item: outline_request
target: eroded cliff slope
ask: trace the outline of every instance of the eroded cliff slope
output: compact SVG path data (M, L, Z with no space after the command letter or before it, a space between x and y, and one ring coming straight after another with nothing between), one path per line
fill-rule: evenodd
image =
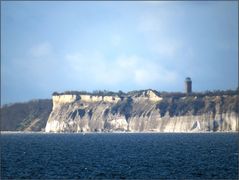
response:
M48 99L44 99L46 100L33 100L28 102L20 103L16 103L8 105L4 105L1 109L1 131L45 131L45 127L50 113L51 113L52 109L52 100Z
M146 90L137 92L120 95L115 94L107 96L105 95L79 94L57 94L53 95L53 107L45 129L46 132L101 132L118 131L141 132L155 131L156 132L188 132L211 131L238 131L238 95L202 96L197 96L193 95L187 96L181 96L163 97L155 91L151 90Z

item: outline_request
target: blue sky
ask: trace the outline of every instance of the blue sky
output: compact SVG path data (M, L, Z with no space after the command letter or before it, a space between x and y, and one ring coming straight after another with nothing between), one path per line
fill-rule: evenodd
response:
M89 91L98 90L126 91L151 88L161 91L184 91L184 79L188 76L192 78L194 91L236 89L238 80L238 1L222 2L208 2L204 1L194 2L190 1L162 2L129 2L125 1L117 2L53 2L8 2L1 2L1 98L2 104L41 98L50 98L53 91L61 92L68 90L85 90Z

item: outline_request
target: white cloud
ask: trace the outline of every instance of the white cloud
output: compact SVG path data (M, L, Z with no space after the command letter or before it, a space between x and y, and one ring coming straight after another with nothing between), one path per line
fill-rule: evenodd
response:
M175 33L175 28L178 28L177 23L178 16L183 16L183 12L179 12L178 10L172 11L167 11L169 10L163 8L163 6L159 6L161 7L156 10L150 11L146 11L142 12L142 13L138 20L138 30L147 40L147 47L150 52L156 56L160 57L162 59L168 58L175 59L179 57L182 53L183 52L185 47L186 47L185 40L179 38L181 37L175 35L178 33ZM170 23L173 22L175 23Z
M181 53L183 49L183 45L179 41L173 40L175 41L170 41L169 39L165 40L167 39L160 41L156 43L152 46L152 51L164 57L174 58Z
M45 42L38 44L31 48L30 53L33 57L41 57L46 56L50 54L52 50L52 47L50 43L48 42Z
M103 84L112 85L119 83L122 79L120 74L117 73L119 73L116 66L115 66L114 62L108 61L107 60L102 54L98 53L93 53L89 55L87 55L80 53L72 53L74 54L70 54L66 55L66 66L67 64L70 70L69 73L70 78L75 78L79 81L89 81L93 83L99 83Z
M133 86L137 86L142 87L149 88L153 85L162 83L166 84L175 82L177 79L177 74L174 72L162 66L159 61L151 61L135 55L129 56L120 56L117 58L109 60L102 55L92 53L92 55L84 55L80 53L73 54L68 54L66 57L66 64L69 68L69 73L71 77L76 81L81 82L86 81L107 86L108 87L114 86L118 86L122 83L129 83Z
M172 29L176 27L175 24L178 19L184 15L184 13L175 9L169 10L163 6L159 5L157 9L151 9L150 11L148 10L147 9L140 14L138 20L138 29L140 32L151 33L157 33L152 35L156 35L158 34L159 36L163 35L167 35Z
M135 69L134 72L134 78L137 83L142 85L147 84L152 81L152 78L155 79L153 78L155 77L151 77L151 73L147 72L149 71L145 69Z
M140 32L148 32L157 31L157 32L163 29L163 23L164 23L162 18L160 19L155 18L155 15L151 13L146 13L142 15L139 20L138 28Z
M55 52L52 51L52 45L48 42L42 42L44 43L36 44L25 51L26 56L22 57L12 58L9 62L7 67L6 68L7 71L12 72L7 74L8 78L12 80L12 82L17 82L20 84L28 84L32 86L29 88L35 88L43 90L48 90L50 86L55 85L53 81L57 81L59 76L58 72L62 72L62 68L60 68L61 63L60 60L55 57Z

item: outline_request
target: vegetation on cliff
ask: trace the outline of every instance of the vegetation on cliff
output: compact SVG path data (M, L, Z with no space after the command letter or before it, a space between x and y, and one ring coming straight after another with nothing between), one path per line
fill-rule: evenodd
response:
M93 92L81 91L66 91L61 93L57 92L53 92L52 96L53 95L83 95L108 96L120 96L118 97L125 96L136 96L136 97L141 95L145 92L149 90L153 91L153 92L159 96L164 97L175 97L194 96L202 97L207 96L219 96L228 95L230 96L237 95L239 94L239 90L224 90L226 91L220 90L209 91L199 92L195 92L188 94L187 94L180 92L172 92L158 91L150 89L146 89L148 90L136 90L127 92L127 93L120 90L117 92L110 91L104 90L103 91L99 90L94 90Z
M169 116L174 116L193 115L199 115L204 113L208 113L212 112L215 113L217 108L221 113L222 113L230 111L233 112L239 113L239 101L238 96L234 95L230 96L228 95L224 95L220 96L196 96L176 97L167 97L163 98L163 100L158 103L157 107L160 111L161 116L164 116L166 112L169 112Z
M28 102L22 103L17 103L8 105L4 105L1 109L1 131L43 131L45 127L50 113L52 109L52 100L46 99L44 100L33 100Z

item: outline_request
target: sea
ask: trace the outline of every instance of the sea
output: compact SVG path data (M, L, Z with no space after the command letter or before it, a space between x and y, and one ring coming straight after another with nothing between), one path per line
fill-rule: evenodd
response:
M84 134L80 133L76 134L72 133L58 133L54 134L46 133L1 133L1 179L231 179L238 179L238 152L239 138L237 133L88 133Z

